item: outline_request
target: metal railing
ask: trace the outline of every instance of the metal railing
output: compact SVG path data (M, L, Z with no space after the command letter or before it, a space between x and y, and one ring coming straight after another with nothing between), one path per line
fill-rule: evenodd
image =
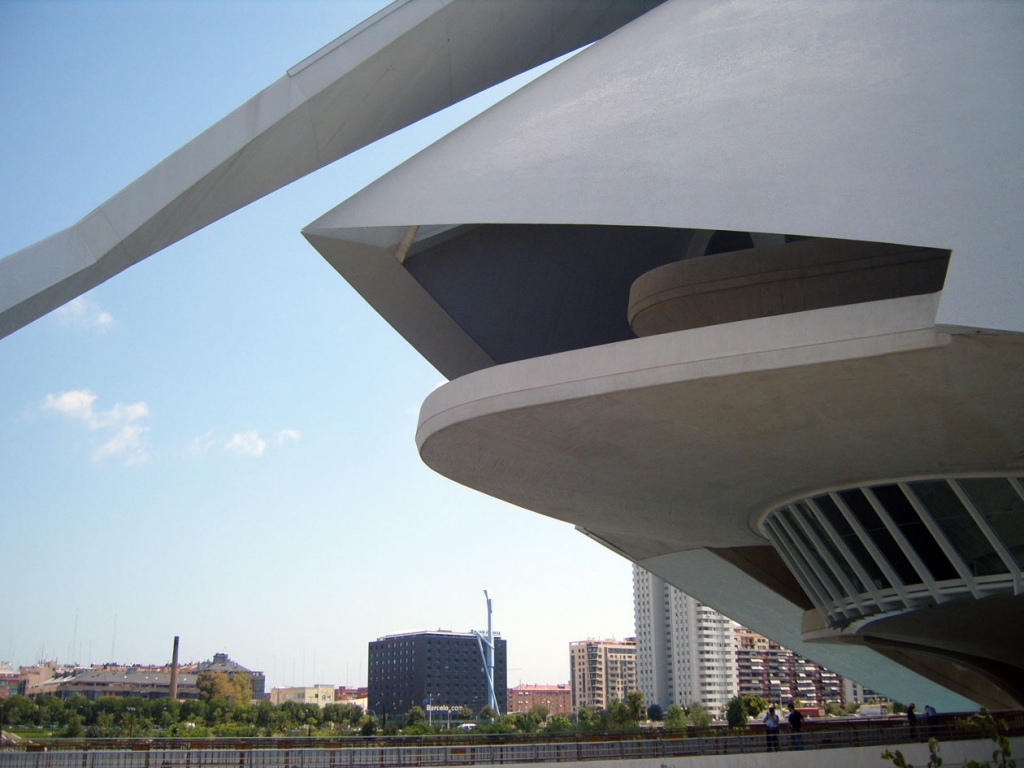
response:
M724 755L783 750L820 750L849 747L881 747L934 738L944 741L983 739L988 735L983 730L956 722L910 728L903 724L886 727L812 727L798 734L783 731L773 741L761 730L740 734L688 736L685 732L668 732L656 738L646 734L614 734L566 735L531 741L513 738L497 744L481 738L444 743L361 740L328 743L318 740L220 740L216 749L206 739L172 745L169 740L137 741L117 749L76 747L59 742L42 745L22 745L0 749L0 768L400 768L404 766L478 766L511 763L541 763L678 758L692 756ZM1005 720L1009 735L1024 736L1024 715L1017 714Z

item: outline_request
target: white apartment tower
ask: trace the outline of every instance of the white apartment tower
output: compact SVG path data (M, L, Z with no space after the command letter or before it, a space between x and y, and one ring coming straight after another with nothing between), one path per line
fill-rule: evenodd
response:
M720 713L727 701L737 694L737 672L734 638L734 622L635 564L633 570L637 682L647 704L658 704L664 709L673 703L683 707L697 701L714 714Z
M587 640L570 643L572 706L574 712L578 712L580 707L584 706L592 710L606 709L615 700L625 700L629 692L637 689L635 660L636 646L634 638L627 638L623 641L611 640Z

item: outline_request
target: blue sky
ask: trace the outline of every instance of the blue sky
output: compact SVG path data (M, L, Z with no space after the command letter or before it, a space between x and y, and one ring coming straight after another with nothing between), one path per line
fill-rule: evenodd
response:
M42 657L81 662L161 663L169 659L173 635L180 635L183 660L202 660L219 651L268 674L268 685L365 683L367 642L387 633L440 628L462 631L486 626L483 588L494 598L495 626L509 642L509 684L567 682L571 639L631 635L633 630L629 563L560 523L480 495L434 474L419 461L413 438L419 404L443 378L356 295L299 235L302 227L496 98L492 92L423 122L274 193L137 265L56 312L0 341L0 539L2 543L0 660L27 665ZM7 0L0 10L0 256L67 227L320 47L385 5L380 2L50 2Z

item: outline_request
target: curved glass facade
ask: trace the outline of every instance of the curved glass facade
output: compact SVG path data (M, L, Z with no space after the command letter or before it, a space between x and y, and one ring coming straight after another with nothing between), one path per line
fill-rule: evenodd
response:
M769 539L832 628L841 628L864 617L926 606L969 595L977 599L998 592L1021 593L1024 554L1024 478L1011 476L922 479L840 489L804 498L770 511L760 522L760 531Z

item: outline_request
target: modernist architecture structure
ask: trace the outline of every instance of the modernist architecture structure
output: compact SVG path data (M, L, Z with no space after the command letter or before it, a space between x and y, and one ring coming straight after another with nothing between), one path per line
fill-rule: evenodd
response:
M369 643L368 672L368 707L378 717L403 715L413 706L430 707L439 706L456 707L467 706L475 713L488 704L488 687L477 637L470 633L439 632L422 632L385 636ZM506 640L495 636L494 678L496 691L507 690L507 657ZM499 697L499 704L504 704L504 697Z
M808 657L876 689L950 710L1024 705L1024 485L1024 143L1024 4L997 0L853 0L844 3L693 0L399 1L322 50L69 229L0 261L0 334L6 334L209 222L373 140L501 79L589 43L593 44L314 221L304 235L389 323L450 380L423 403L416 440L425 463L459 483L572 524L702 602Z
M733 621L677 589L639 566L633 565L633 576L637 685L648 705L657 704L665 711L672 703L684 708L698 702L716 716L737 693L737 664Z
M629 692L637 690L636 667L636 638L628 638L622 641L612 640L587 640L570 643L570 659L572 706L574 713L582 706L592 710L606 709L614 701L624 701Z
M565 715L572 712L572 691L571 684L544 685L528 684L521 684L507 690L507 713L528 713L535 707L539 706L547 709L550 715L560 714Z

